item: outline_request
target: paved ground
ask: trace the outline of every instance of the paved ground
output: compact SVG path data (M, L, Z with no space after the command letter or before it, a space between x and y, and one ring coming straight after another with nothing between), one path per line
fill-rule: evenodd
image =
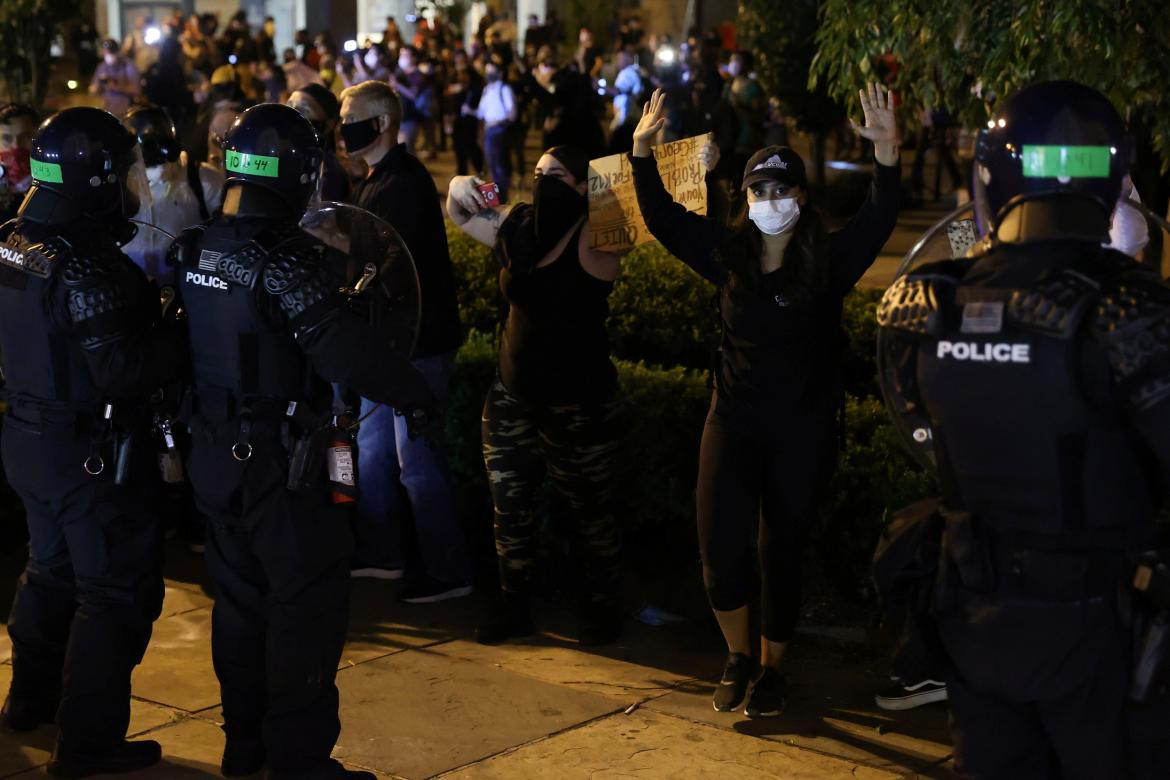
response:
M350 635L338 676L343 728L335 757L387 777L531 778L678 777L798 778L946 776L949 752L945 710L938 705L896 716L876 710L870 697L882 680L881 664L868 662L864 652L803 635L794 646L790 668L792 699L783 717L762 722L711 710L712 679L721 671L722 656L707 626L656 630L631 621L626 638L612 647L586 652L571 644L572 616L550 605L541 605L542 635L529 641L494 649L478 645L469 637L485 600L479 596L433 607L408 607L393 600L394 584L362 581L354 587ZM215 777L223 744L218 689L211 667L209 643L210 597L205 593L198 560L177 547L170 551L165 607L144 662L134 674L131 732L161 741L165 763L137 777L161 779ZM54 732L47 726L31 734L0 734L0 777L34 777L47 758ZM21 551L12 544L0 560L5 592L20 568ZM6 688L11 672L6 634L0 641L0 686Z

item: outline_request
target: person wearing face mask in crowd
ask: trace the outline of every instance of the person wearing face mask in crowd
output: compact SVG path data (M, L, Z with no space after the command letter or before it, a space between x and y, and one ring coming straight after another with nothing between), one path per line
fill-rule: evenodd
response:
M893 230L899 209L900 173L896 128L889 94L875 84L860 93L866 125L855 130L875 143L875 174L868 200L842 229L829 233L809 198L803 160L789 147L767 147L754 153L743 170L747 210L730 224L691 213L671 199L660 178L649 144L665 124L665 93L656 91L636 129L631 164L639 207L651 233L674 255L718 287L723 334L712 404L701 441L697 501L700 548L708 596L730 652L713 704L717 711L733 711L745 703L750 718L779 714L786 696L781 661L796 624L800 601L800 565L804 539L814 518L818 497L836 465L837 418L843 399L840 377L842 299L870 266ZM761 579L762 671L756 671L749 631L749 612L757 519ZM702 154L708 172L718 163L718 147L707 143Z
M20 104L9 104L0 109L0 225L14 217L21 202L32 184L30 155L32 146L32 137L38 123L38 115L31 107Z
M389 81L392 71L388 64L386 51L380 44L372 44L357 56L353 57L354 65L354 75L355 83L360 83L367 80L382 81Z
M753 61L751 53L747 51L739 51L732 54L727 69L729 78L723 89L723 100L729 109L729 118L733 115L735 128L730 171L735 175L741 171L752 153L762 145L762 133L765 123L763 90L752 71ZM732 179L733 188L739 186L738 175Z
M349 197L349 180L338 159L336 144L336 130L340 117L340 104L332 92L322 85L310 84L291 94L287 103L307 119L317 132L322 141L323 151L322 171L318 181L316 200L343 202Z
M555 51L546 45L537 52L536 66L526 79L527 89L539 106L538 116L544 131L542 145L546 148L557 146L574 146L580 148L591 158L601 157L605 151L605 140L601 125L593 110L593 90L590 78L569 67L559 67Z
M484 80L471 65L467 53L457 49L453 55L454 77L447 89L448 96L458 104L455 110L452 138L456 159L457 175L463 175L484 170L484 154L478 143L479 120L478 109L484 89Z
M408 603L429 603L470 594L472 571L442 448L409 438L405 419L388 408L376 409L361 425L358 438L360 492L355 523L358 553L352 568L353 576L396 579L403 576L404 563L408 580L398 599ZM352 202L390 223L408 246L417 268L423 308L413 363L441 403L446 400L456 352L462 341L454 276L438 194L430 173L399 139L403 107L394 91L385 83L370 81L348 88L342 96L340 133L348 155L365 159L369 172L353 189ZM401 529L413 514L416 548L408 554L403 550ZM371 413L375 404L363 398L361 414Z
M594 250L586 195L589 157L578 147L553 147L537 161L532 203L488 207L474 177L455 177L448 188L447 213L464 233L491 247L501 265L500 288L510 307L501 335L497 375L485 401L482 419L483 453L495 510L494 528L502 597L476 632L479 643L494 644L534 633L530 604L539 535L536 508L538 494L546 474L566 500L580 541L587 575L578 640L585 646L613 642L623 631L619 601L621 535L613 501L614 477L621 448L617 375L611 360L607 333L608 299L621 265L617 254Z
M172 238L191 226L208 219L219 210L224 179L223 170L209 165L199 165L189 158L181 159L180 147L174 125L169 116L161 107L139 106L130 110L125 117L125 125L137 137L152 198L144 201L134 219L159 228ZM154 231L142 230L123 250L149 276L164 284L171 284L174 270L165 265L165 255L171 240Z
M429 77L418 68L419 52L414 46L406 46L400 50L398 60L398 70L389 79L390 84L398 94L402 104L403 110L398 142L405 144L408 151L414 152L416 141L424 123L431 115L433 90Z
M128 59L120 54L117 42L110 38L102 44L103 62L97 66L88 93L102 97L103 109L116 116L123 116L140 91L140 72Z
M511 87L504 81L501 67L497 63L489 61L485 70L486 85L477 110L477 116L483 122L485 151L488 168L499 189L501 202L507 202L511 175L508 135L513 123L517 118L517 109L515 95Z

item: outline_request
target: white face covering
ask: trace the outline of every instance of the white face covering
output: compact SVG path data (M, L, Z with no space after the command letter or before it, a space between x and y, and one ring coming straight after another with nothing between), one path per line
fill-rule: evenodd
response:
M363 58L365 63L368 68L372 68L376 67L379 61L379 56L377 51L371 48L365 54Z
M769 235L776 235L791 230L799 218L800 214L800 207L795 197L753 202L749 204L749 219L753 221L762 233Z
M1113 214L1109 234L1109 241L1104 245L1134 257L1146 246L1149 240L1148 227L1144 215L1124 201L1127 193L1123 192L1122 197L1117 203ZM1129 196L1140 203L1137 192L1131 188Z
M398 66L400 70L404 71L408 71L412 64L412 61L409 56L404 56L399 58L398 62Z
M117 56L112 53L107 53L102 57L107 65L114 65L117 61Z
M153 186L159 184L163 179L165 171L165 166L163 165L148 167L145 170L147 181Z

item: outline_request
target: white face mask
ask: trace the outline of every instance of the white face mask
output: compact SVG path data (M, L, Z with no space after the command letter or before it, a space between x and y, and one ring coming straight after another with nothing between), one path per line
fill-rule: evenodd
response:
M404 71L408 71L412 64L412 60L408 57L400 57L398 61L398 66L400 70Z
M147 181L153 186L159 184L163 179L165 171L165 166L160 165L158 166L147 167L145 170Z
M378 53L375 50L371 49L366 52L363 58L367 67L372 68L377 66L379 59Z
M749 204L749 219L753 221L762 233L769 235L776 235L791 230L799 218L800 214L800 207L795 197L753 202Z
M115 54L111 53L106 53L104 56L104 60L107 65L113 65L117 62L117 58Z
M1136 208L1120 200L1115 207L1109 232L1109 242L1104 245L1122 252L1134 258L1149 242L1149 232L1145 217ZM1133 196L1136 200L1136 191Z

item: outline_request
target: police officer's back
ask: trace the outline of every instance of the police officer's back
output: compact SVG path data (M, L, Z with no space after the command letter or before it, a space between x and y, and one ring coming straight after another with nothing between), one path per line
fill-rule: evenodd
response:
M416 410L415 422L425 422L432 398L421 376L377 338L366 321L347 309L338 291L344 282L325 245L297 227L315 185L323 150L312 126L291 107L265 103L245 111L228 132L224 145L227 179L222 215L181 235L171 251L188 317L195 385L191 422L193 448L189 471L200 508L209 519L208 567L217 589L212 642L222 694L227 741L222 767L225 774L249 774L267 765L270 777L354 778L329 757L339 732L337 691L333 681L345 636L351 540L347 517L325 486L324 448L334 429L330 427L331 381L400 410Z
M137 769L159 761L158 742L126 742L131 670L141 659L162 602L160 534L147 500L157 480L148 398L169 379L182 357L179 341L160 327L160 293L118 248L135 232L128 220L139 204L129 185L137 144L114 116L95 108L70 108L51 117L37 130L32 151L33 185L15 221L0 228L0 340L8 411L2 432L5 474L25 505L30 535L30 561L19 585L8 628L13 641L13 681L4 710L4 724L18 731L56 720L60 731L50 771L65 776Z
M1049 82L1017 92L993 117L976 150L976 202L991 238L969 258L921 267L893 285L879 308L879 323L893 339L902 400L928 417L946 505L944 556L934 603L940 637L953 668L947 684L955 722L956 768L971 777L1124 777L1140 765L1139 748L1126 742L1131 642L1125 618L1135 555L1154 546L1158 463L1170 465L1170 294L1159 278L1118 252L1101 248L1128 163L1129 147L1118 113L1100 93L1070 82Z

